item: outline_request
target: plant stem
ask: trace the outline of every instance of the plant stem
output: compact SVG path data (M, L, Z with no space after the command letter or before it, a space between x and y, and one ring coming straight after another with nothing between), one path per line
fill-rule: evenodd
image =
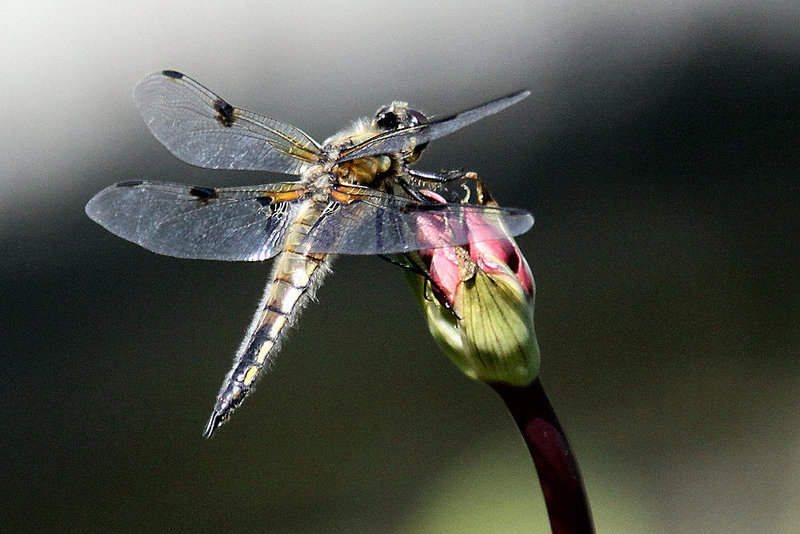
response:
M571 451L566 437L538 377L534 382L527 386L517 387L504 384L490 384L506 404L518 427L528 447L538 475L550 521L552 533L560 534L594 533L590 509L581 475L576 461Z

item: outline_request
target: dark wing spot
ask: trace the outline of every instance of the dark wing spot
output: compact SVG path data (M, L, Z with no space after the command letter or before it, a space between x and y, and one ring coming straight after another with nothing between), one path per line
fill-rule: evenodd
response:
M207 200L212 199L217 197L217 191L213 188L198 186L193 187L189 190L189 194L201 200Z
M163 75L171 78L180 79L184 77L185 76L181 73L173 70L163 70L162 73Z
M272 202L272 198L267 196L262 196L264 197L257 197L255 200L263 207L269 206Z
M218 122L226 127L231 127L234 121L234 107L219 97L213 103L214 110L218 113L217 118Z
M121 182L116 184L117 187L128 188L130 188L138 186L143 184L144 182L140 180L132 180L134 181L129 181Z

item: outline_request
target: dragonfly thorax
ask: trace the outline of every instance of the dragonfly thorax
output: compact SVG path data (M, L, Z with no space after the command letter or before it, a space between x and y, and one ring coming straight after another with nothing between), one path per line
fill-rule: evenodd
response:
M372 186L381 175L389 171L392 167L392 158L388 156L370 156L340 163L335 166L334 173L339 183L353 185Z
M396 167L391 156L385 155L379 155L355 159L337 163L334 158L329 158L325 161L311 167L303 173L302 181L305 185L314 187L321 190L337 184L368 186L375 186L378 179Z
M396 166L394 161L398 159L398 154L376 155L336 163L339 155L367 140L372 138L381 133L377 128L375 122L363 119L356 122L349 128L338 133L326 140L323 150L327 157L329 163L325 166L327 171L334 175L338 183L353 185L371 186L375 185L376 179Z
M335 134L326 140L323 149L331 161L336 161L339 155L364 142L390 132L419 126L428 122L424 114L410 107L404 102L394 102L378 109L374 118L370 121L363 119L354 122L351 127ZM418 160L427 143L412 146L402 151L366 157L345 161L331 166L330 170L335 175L338 182L352 185L375 186L392 171Z

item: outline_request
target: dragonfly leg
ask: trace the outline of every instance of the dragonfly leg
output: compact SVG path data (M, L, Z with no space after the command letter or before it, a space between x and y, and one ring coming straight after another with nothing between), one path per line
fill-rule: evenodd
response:
M416 189L411 186L408 181L402 178L398 178L398 182L405 193L410 197L419 202L423 202L427 203L432 202L423 195Z
M446 201L464 203L469 202L472 195L477 193L478 203L484 205L484 199L491 201L487 188L476 172L455 170L438 173L432 173L410 169L406 169L406 175L397 179L407 194L416 200L420 200L419 189L427 189L451 196ZM460 186L452 187L452 183L461 181ZM473 184L474 193L469 184Z
M407 169L408 174L414 179L421 182L446 183L464 178L473 179L477 179L477 174L473 172L469 172L461 170L455 170L438 173L433 173L411 169Z

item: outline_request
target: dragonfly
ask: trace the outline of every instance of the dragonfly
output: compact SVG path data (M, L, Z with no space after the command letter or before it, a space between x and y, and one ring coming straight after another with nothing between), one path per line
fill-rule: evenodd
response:
M250 393L262 371L271 365L283 336L330 269L331 260L338 254L371 255L401 255L411 251L461 245L477 239L469 221L478 218L498 231L482 229L482 239L502 238L506 230L516 236L529 230L534 220L528 210L457 203L431 203L420 191L440 187L454 176L411 169L428 143L511 106L530 95L528 91L517 92L450 116L433 120L401 101L380 108L372 120L362 119L320 143L295 126L235 107L190 77L168 69L145 77L134 89L134 100L152 134L176 157L189 164L205 168L263 171L299 176L296 181L219 188L154 181L127 181L112 185L96 194L84 208L88 216L112 233L156 253L181 258L239 261L259 261L277 257L260 303L217 396L203 435L210 438Z

